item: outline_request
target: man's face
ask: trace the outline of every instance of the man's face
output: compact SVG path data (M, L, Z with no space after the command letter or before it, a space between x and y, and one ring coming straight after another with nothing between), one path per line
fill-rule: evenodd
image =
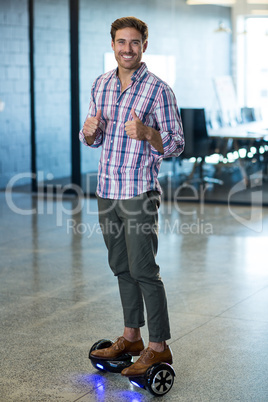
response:
M141 33L134 28L124 28L116 31L115 39L112 43L112 47L114 51L115 57L118 63L118 67L122 69L134 71L140 66L141 61L142 57L142 53L146 50L148 42L142 43L142 37Z

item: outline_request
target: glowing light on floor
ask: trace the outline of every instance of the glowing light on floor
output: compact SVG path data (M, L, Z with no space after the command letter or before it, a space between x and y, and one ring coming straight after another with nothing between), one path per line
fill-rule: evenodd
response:
M130 382L137 387L141 388L141 386L137 383L133 381Z

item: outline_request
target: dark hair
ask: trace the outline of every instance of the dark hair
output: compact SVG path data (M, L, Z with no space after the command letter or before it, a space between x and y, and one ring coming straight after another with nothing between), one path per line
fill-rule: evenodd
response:
M144 43L148 38L148 28L147 24L140 20L135 17L123 17L114 21L111 26L111 35L113 42L115 39L116 31L121 29L128 28L134 28L138 30L141 33L142 37L142 42Z

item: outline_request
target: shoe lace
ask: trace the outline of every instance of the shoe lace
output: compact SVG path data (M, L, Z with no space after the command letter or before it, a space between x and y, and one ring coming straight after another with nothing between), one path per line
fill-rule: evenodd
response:
M140 362L145 362L147 358L148 356L148 358L152 358L154 356L152 350L149 348L144 349L141 353L140 358L139 357Z
M117 350L121 349L121 344L122 346L124 339L123 341L123 337L117 337L112 346L113 348L113 349Z

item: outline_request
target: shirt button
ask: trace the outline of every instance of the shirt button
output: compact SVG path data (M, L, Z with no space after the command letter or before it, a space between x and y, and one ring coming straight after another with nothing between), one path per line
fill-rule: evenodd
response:
M107 176L106 174L106 178L109 178L108 174Z
M114 124L116 124L115 120L113 123Z

